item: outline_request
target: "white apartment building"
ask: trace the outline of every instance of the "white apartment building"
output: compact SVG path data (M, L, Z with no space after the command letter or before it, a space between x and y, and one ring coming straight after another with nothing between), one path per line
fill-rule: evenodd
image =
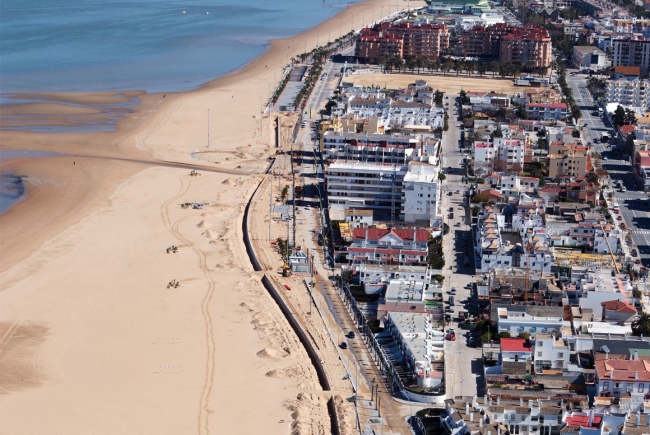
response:
M369 208L375 210L384 210L390 212L392 208L398 213L401 208L402 196L402 184L404 177L408 170L408 166L401 164L385 164L373 162L340 161L336 160L325 170L326 188L330 209L346 210L350 208Z
M567 105L564 103L527 103L525 107L527 118L533 120L559 120L563 121L567 119L568 113Z
M492 270L505 270L513 268L521 268L544 273L550 273L555 260L548 246L548 240L541 220L536 220L531 217L517 219L513 216L512 228L520 232L521 243L513 243L509 240L502 239L501 230L505 225L505 215L495 213L489 206L479 213L479 221L477 227L475 246L475 263L477 272L488 272Z
M534 336L538 333L545 334L554 334L561 335L564 326L563 311L562 307L520 305L508 305L506 306L496 307L497 315L497 326L499 332L509 332L512 336L516 336L520 333L527 332Z
M420 162L410 162L408 171L404 177L402 187L402 201L400 213L405 222L428 221L431 227L439 212L439 207L441 195L439 176L439 166L432 165Z
M473 157L476 169L481 169L481 167L486 165L493 161L499 161L507 165L511 165L518 164L523 166L524 162L525 148L525 143L523 140L503 138L494 138L493 142L476 141L473 145Z
M438 211L438 206L441 193L438 178L439 166L413 160L406 165L393 165L384 163L343 161L335 160L326 170L326 187L331 211L353 208L366 208L394 213L396 218L402 219L407 222L414 222L418 220L426 220L432 223Z
M650 36L649 32L650 30L650 20L636 17L623 19L621 18L617 18L613 20L613 31L617 33L627 34L636 33L642 33L646 37Z
M431 314L393 312L389 312L385 322L385 328L390 333L397 344L404 358L404 362L410 371L413 379L419 388L433 389L443 387L444 372L444 355L445 345L443 332L433 329Z
M326 131L321 134L321 150L327 161L338 160L351 160L365 162L372 162L404 165L411 160L422 160L437 165L439 154L440 140L431 136L393 134L374 134L350 132Z
M412 266L396 265L372 264L361 263L352 266L353 270L357 271L359 278L360 284L364 284L366 293L371 294L381 290L392 280L403 280L409 282L421 283L428 285L431 281L432 272L428 266Z
M562 339L557 338L554 334L550 334L536 333L534 343L534 361L535 371L539 374L542 370L559 369L563 369L567 367L569 363L570 353L569 349Z
M616 38L612 40L612 54L611 52L612 67L621 66L639 66L642 76L647 76L650 66L650 40L631 36L623 38Z
M646 111L650 105L650 80L641 80L635 77L623 78L612 80L607 80L605 88L605 98L607 104L618 104L636 111Z

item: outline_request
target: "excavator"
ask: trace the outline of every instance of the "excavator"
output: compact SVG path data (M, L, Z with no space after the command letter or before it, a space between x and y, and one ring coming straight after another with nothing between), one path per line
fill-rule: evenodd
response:
M292 273L290 266L285 263L282 268L282 276L285 277L289 277L293 274Z

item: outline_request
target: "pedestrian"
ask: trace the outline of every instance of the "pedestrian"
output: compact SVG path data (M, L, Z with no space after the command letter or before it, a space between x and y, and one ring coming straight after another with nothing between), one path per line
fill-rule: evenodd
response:
M73 161L73 165L76 165L76 163L77 162Z

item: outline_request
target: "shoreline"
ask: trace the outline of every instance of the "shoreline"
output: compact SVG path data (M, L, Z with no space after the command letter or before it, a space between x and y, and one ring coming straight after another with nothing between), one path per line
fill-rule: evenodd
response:
M156 433L178 433L197 432L240 433L265 427L268 433L329 433L325 400L304 350L248 263L238 223L248 198L262 177L273 149L273 115L261 117L261 104L294 46L306 42L310 50L333 23L347 21L360 28L363 15L374 9L369 1L353 4L318 26L291 38L272 41L265 53L240 68L190 92L142 95L140 104L119 123L115 132L45 134L21 131L4 131L0 149L54 151L67 155L54 158L14 159L0 163L0 170L25 176L29 196L0 217L3 236L0 240L3 305L0 320L5 349L0 361L12 365L0 379L0 401L10 419L4 422L5 431L40 432L45 427L54 432L113 433L116 419L126 427L147 427ZM184 209L179 206L186 202L208 203L201 210ZM194 178L184 166L210 168ZM207 148L207 110L210 114L211 140ZM165 247L179 246L179 254L166 254ZM166 284L177 279L182 285L174 290ZM252 408L260 411L255 419L246 418ZM251 216L256 225L264 225L262 216ZM29 418L39 409L43 411L39 419Z

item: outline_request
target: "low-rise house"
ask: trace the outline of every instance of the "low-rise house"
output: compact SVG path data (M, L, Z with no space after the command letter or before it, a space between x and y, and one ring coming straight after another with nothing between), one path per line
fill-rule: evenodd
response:
M568 366L570 354L569 349L564 341L556 337L555 334L535 333L534 360L535 373L541 373L545 370L564 369Z
M523 332L527 332L534 335L536 333L561 335L564 327L564 309L560 307L530 306L511 305L509 306L493 306L491 311L496 312L495 318L499 332L509 332L512 336L516 336Z
M637 311L635 307L626 301L616 299L611 301L601 302L602 310L602 320L609 322L614 322L622 324L631 324L637 313Z
M373 211L368 209L349 209L345 211L345 221L350 224L351 228L368 228L373 226Z
M611 397L620 401L627 401L632 411L636 411L644 407L644 402L650 400L650 361L644 360L621 360L607 359L595 361L596 377L596 395L599 397Z

